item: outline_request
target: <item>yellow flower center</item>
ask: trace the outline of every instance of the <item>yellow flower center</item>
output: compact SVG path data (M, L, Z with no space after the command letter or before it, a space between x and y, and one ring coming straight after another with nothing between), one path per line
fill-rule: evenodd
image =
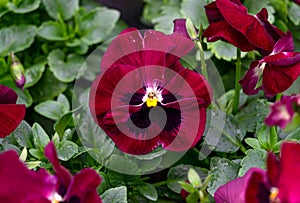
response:
M146 104L148 108L157 106L158 100L158 98L154 92L150 92L148 95L147 99L146 100Z
M278 198L278 194L279 192L278 188L274 187L272 187L270 191L270 193L269 198L271 203L279 203L280 202Z

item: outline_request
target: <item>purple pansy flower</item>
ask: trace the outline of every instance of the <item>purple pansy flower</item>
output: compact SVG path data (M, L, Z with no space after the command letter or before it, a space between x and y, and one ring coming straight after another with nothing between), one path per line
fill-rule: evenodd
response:
M271 105L271 110L269 114L267 116L265 120L266 125L271 126L278 126L283 129L292 121L295 112L295 108L293 107L300 107L300 95L294 95L290 96L284 96L278 101Z
M195 145L201 137L204 131L206 119L206 108L211 104L211 91L209 86L204 77L194 71L186 69L180 63L180 58L189 53L195 44L189 39L177 34L165 35L164 33L152 30L147 30L143 35L137 30L132 27L123 31L119 36L114 39L104 55L101 62L101 73L92 85L90 95L90 110L96 122L114 142L118 148L124 152L132 154L145 154L150 152L159 146L172 151L184 151Z
M30 170L20 161L16 152L12 151L8 151L0 154L0 198L1 202L22 203L96 203L100 203L102 202L97 192L97 186L100 184L101 180L98 174L93 169L84 169L72 176L69 171L60 164L53 144L51 141L45 148L45 154L52 164L56 174L54 175L49 174L46 170L41 168L37 171Z
M0 84L0 138L2 138L8 135L15 130L20 123L23 119L25 115L26 108L24 104L16 104L17 98L17 94L11 89L7 87Z
M300 202L299 186L300 178L299 169L300 171L300 143L284 142L281 147L281 156L279 161L273 153L269 152L267 160L267 171L256 168L252 168L247 171L244 176L231 181L220 187L219 187L214 196L216 203L268 203L287 202L292 203Z
M290 32L287 32L282 38L278 40L273 49L273 52L269 55L260 60L253 61L250 66L250 68L242 79L239 81L242 87L244 92L249 95L257 94L259 90L263 90L266 96L271 97L288 89L298 77L300 74L300 52L293 52L294 48L292 36Z
M284 33L268 22L268 14L266 9L264 8L257 14L253 16L247 13L247 8L238 0L217 0L205 6L206 13L210 24L207 28L203 33L203 36L210 42L216 41L220 39L224 40L230 43L239 48L243 51L249 51L256 50L263 54L267 54L271 53L276 42Z

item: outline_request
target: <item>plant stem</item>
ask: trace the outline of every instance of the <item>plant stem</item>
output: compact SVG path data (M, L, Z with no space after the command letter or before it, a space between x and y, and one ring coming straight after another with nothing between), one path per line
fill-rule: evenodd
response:
M241 53L240 49L237 48L237 54L236 67L235 84L235 93L233 103L233 114L235 115L238 111L239 103L240 91L241 87L240 86L239 81L241 77Z
M156 187L168 184L169 183L176 183L180 180L166 180L159 182L151 184Z
M200 53L201 67L202 71L202 75L208 80L207 68L206 66L204 54L204 51L200 40L196 40L196 44L198 48Z
M276 126L272 126L270 129L270 137L272 138L276 138L277 140L278 136ZM279 94L277 94L275 100L275 101L279 101L281 99L282 95L281 93Z

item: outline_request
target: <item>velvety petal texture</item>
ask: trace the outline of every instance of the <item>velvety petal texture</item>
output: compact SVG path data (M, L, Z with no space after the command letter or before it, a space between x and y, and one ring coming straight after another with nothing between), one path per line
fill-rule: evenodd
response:
M252 199L251 203L261 203L257 200L256 196L258 193L259 188L255 186L258 184L256 183L263 183L266 175L266 172L261 169L255 168L250 168L252 169L248 170L244 176L233 180L218 188L214 195L214 200L215 198L216 203L245 203L247 198L248 199Z
M16 104L17 96L17 94L11 89L7 87L0 84L0 138L2 138L8 135L16 129L25 116L26 107L22 104Z
M176 19L173 21L174 25L173 33L176 33L181 35L187 38L191 38L190 37L187 31L186 24L186 19Z
M200 75L183 67L179 61L184 56L194 47L194 43L189 39L177 33L166 35L164 33L152 30L148 30L143 34L134 28L130 28L123 31L119 36L114 39L104 55L101 62L101 73L93 83L90 93L90 110L96 122L114 142L121 151L132 154L145 154L150 152L159 146L174 151L182 151L187 150L198 142L204 132L206 116L206 109L211 102L211 91L209 86L205 79ZM195 114L194 119L191 115Z
M45 148L45 155L49 160L51 162L54 169L57 180L56 190L58 194L62 197L65 203L74 203L72 202L81 203L100 203L102 202L97 192L97 188L101 181L100 176L94 170L90 169L84 169L79 172L73 176L71 174L66 168L60 165L55 148L54 143L51 141Z
M51 175L43 169L38 170L37 172L28 170L26 166L20 161L18 156L16 152L12 151L8 151L1 154L0 155L0 198L1 202L22 203L26 198L35 199L39 199L49 200L55 190L56 183L56 178L52 175Z
M268 15L266 9L262 9L258 14L253 16L247 13L247 8L241 4L240 0L217 0L205 6L207 16L210 24L206 30L204 31L203 36L206 37L209 42L215 41L221 39L227 41L235 46L239 48L243 51L247 51L256 50L264 54L272 52L273 47L282 34L284 33L277 28L271 25L268 21Z
M290 52L291 49L293 49L292 37L290 33L288 32L277 42L272 53L266 56L262 60L252 62L249 69L243 78L239 81L242 87L244 92L249 95L257 94L259 90L263 89L266 96L271 97L288 89L299 76L300 74L300 52Z

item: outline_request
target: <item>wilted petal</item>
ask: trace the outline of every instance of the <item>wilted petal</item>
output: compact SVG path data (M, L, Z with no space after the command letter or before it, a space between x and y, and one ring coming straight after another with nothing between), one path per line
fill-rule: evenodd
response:
M10 88L0 84L0 104L15 104L17 100L17 94Z
M51 141L45 148L45 155L51 163L58 179L58 185L57 183L58 188L56 188L56 191L58 191L59 195L64 196L70 184L72 177L71 173L64 167L61 164L60 166L59 160L57 156L56 150L53 142Z
M21 202L29 196L37 194L43 197L47 198L51 196L55 189L56 182L56 178L48 173L43 169L41 169L37 172L28 170L26 166L20 161L18 156L16 152L12 151L8 151L1 154L0 155L0 198L1 202L6 202L17 203Z
M100 198L97 194L97 188L101 181L100 177L94 170L90 169L87 168L80 171L79 173L75 174L70 184L69 190L65 196L66 201L71 203L77 201L75 202L86 203L100 203L102 202Z
M26 108L25 105L21 104L0 104L0 138L2 138L8 135L14 131L18 126L23 119L25 115Z
M280 174L278 182L278 186L279 192L278 196L280 200L280 202L300 202L299 186L300 178L300 155L299 157L300 151L300 147L299 143L296 143L286 142L282 144L281 149L280 170Z
M267 116L265 120L266 125L270 126L274 126L274 125L278 126L283 129L285 128L287 124L291 121L294 113L293 110L293 105L292 107L293 100L291 97L287 96L283 96L280 101L279 101L275 103L271 106L271 112Z
M259 185L262 184L263 186L266 173L262 170L258 168L252 168L246 172L244 176L235 179L218 188L214 195L214 200L215 198L216 203L246 203L244 202L251 203L261 203L264 201L260 201L257 197L258 194L260 189L261 189ZM248 201L246 200L251 200L252 201Z

